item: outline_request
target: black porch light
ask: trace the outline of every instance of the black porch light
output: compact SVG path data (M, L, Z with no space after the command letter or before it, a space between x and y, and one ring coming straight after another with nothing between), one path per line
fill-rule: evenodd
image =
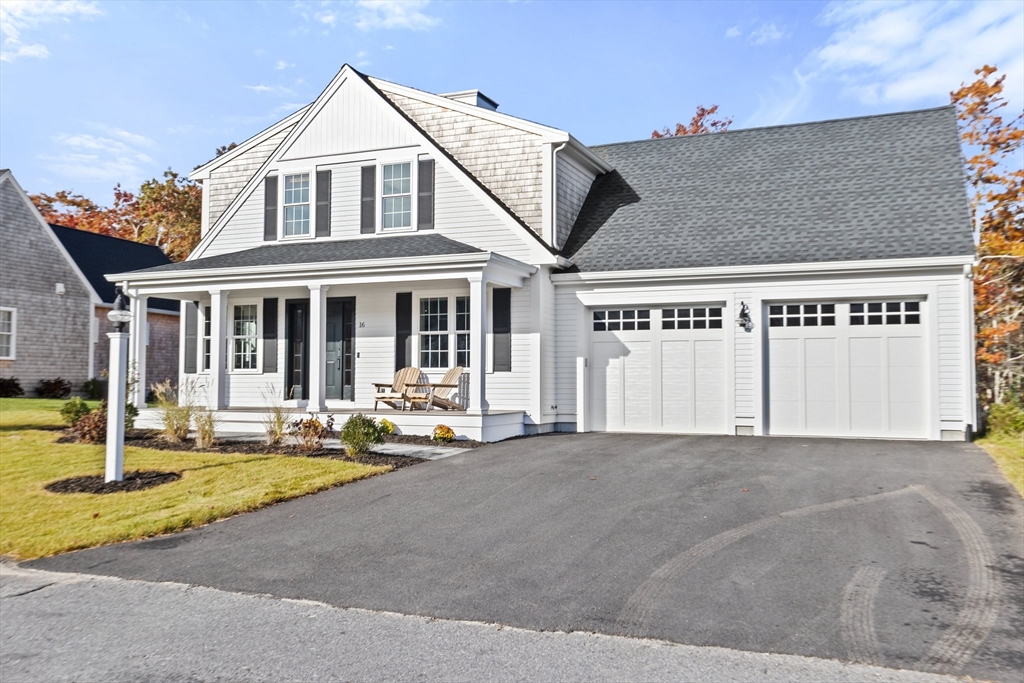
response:
M117 294L112 309L108 312L107 317L114 325L115 331L119 333L123 332L126 324L131 321L132 315L130 311L126 309L126 304L121 287L116 288Z

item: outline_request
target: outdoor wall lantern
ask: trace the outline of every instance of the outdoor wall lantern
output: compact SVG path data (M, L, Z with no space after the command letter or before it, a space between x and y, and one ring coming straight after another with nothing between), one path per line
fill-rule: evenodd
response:
M736 322L747 332L751 332L753 330L754 324L751 316L749 307L745 303L741 301L741 305L739 315Z
M130 311L126 309L123 293L119 286L117 289L117 295L112 308L107 314L108 320L114 324L115 331L119 333L123 332L125 325L131 321L132 315Z

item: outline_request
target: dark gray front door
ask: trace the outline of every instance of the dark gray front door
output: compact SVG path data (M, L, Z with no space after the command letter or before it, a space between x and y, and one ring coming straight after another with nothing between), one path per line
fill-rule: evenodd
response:
M326 390L325 397L331 399L354 400L354 375L355 297L331 298L327 300L325 367Z

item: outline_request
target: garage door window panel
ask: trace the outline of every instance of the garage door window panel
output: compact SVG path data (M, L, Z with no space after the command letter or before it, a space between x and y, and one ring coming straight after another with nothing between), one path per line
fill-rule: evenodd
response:
M696 329L722 329L722 307L695 307L694 308L662 309L662 329L670 330L675 329L679 330Z
M856 302L850 304L850 325L916 325L920 324L920 301L889 301L887 302Z
M618 310L594 311L594 331L602 332L607 331L627 331L650 330L650 309L616 309Z
M809 304L799 304L773 305L769 306L769 327L803 327L836 326L836 303Z

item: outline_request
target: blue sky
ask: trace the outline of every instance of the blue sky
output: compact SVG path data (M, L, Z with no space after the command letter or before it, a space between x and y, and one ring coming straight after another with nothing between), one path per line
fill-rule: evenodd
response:
M28 192L74 190L108 205L115 182L130 188L170 167L184 173L211 157L216 146L245 139L313 99L346 61L368 74L435 93L477 88L499 102L501 111L565 129L587 144L646 138L653 129L689 119L697 105L718 103L738 128L898 111L947 104L949 91L974 78L971 71L987 62L1006 70L1009 97L1018 113L1024 101L1024 4L1018 0L970 3L778 2L681 3L485 2L109 2L4 0L0 7L0 166L11 168Z

